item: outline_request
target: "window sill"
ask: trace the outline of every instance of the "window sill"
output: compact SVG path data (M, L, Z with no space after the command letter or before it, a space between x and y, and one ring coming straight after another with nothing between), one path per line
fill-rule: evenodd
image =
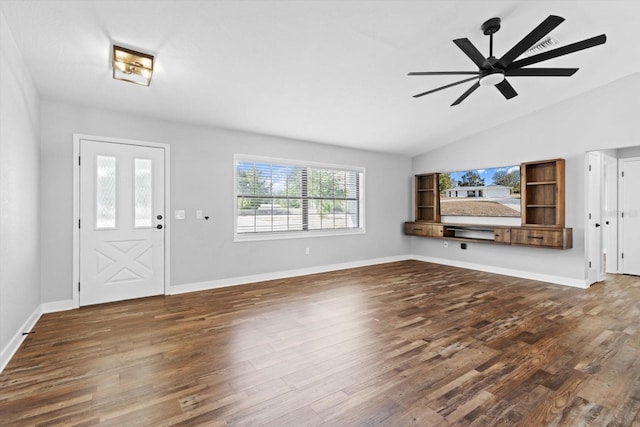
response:
M315 231L285 232L250 233L242 234L234 234L234 242L260 241L305 238L332 237L338 236L357 235L365 234L365 228L359 228L361 229L337 230L319 230Z

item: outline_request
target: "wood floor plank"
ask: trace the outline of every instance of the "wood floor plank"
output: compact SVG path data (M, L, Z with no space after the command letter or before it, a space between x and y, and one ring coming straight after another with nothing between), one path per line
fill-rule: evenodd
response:
M0 377L0 426L52 425L221 426L453 426L640 425L640 277L614 275L586 290L415 261L405 261L172 296L163 296L106 304L43 315Z

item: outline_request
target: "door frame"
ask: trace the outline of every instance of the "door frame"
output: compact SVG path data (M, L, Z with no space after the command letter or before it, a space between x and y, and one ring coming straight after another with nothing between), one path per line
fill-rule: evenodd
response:
M79 162L80 150L80 141L84 139L108 143L143 146L147 147L164 149L164 164L165 172L164 176L165 218L165 227L168 227L169 232L165 232L164 255L165 259L164 266L164 295L169 294L170 286L170 255L171 251L170 214L170 144L100 136L81 134L73 134L73 219L72 223L73 237L73 253L72 294L73 308L80 308L80 294L79 290L80 272L80 231L78 226L80 219L80 166Z

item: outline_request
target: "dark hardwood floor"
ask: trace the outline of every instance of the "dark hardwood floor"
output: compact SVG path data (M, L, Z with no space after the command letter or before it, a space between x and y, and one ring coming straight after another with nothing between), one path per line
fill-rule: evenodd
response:
M605 282L585 290L414 261L394 263L181 295L156 297L87 307L76 310L44 315L0 377L0 425L65 425L162 426L175 425L242 426L499 426L580 426L627 426L640 424L640 277L608 276Z

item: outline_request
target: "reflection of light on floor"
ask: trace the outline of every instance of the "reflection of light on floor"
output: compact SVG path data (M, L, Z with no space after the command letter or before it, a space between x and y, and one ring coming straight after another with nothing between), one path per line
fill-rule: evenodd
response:
M265 382L284 381L288 386L295 387L313 380L315 375L325 375L332 370L344 370L350 360L353 360L353 352L362 351L362 343L371 342L372 322L366 303L357 286L350 286L320 292L298 300L289 298L286 303L275 302L261 307L250 319L240 322L230 330L230 344L229 351L234 366L242 367L242 371L230 379L229 383L235 390L244 390L252 386L257 386ZM251 364L253 371L247 371L246 362Z

